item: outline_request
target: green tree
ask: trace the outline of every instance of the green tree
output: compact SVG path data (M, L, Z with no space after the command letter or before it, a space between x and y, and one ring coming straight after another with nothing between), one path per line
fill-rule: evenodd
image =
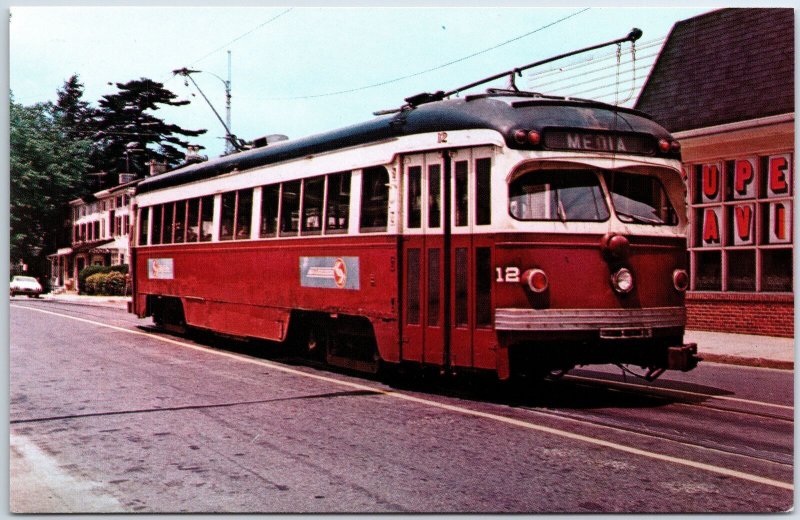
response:
M12 265L19 262L27 264L32 275L43 277L48 273L47 254L55 249L59 231L62 227L68 202L82 195L86 190L85 172L87 168L89 142L84 140L73 140L69 138L67 129L59 122L54 105L50 103L41 103L26 107L15 103L12 96L10 106L10 254Z
M57 98L54 108L54 114L59 124L63 127L67 137L74 141L88 140L93 132L93 123L92 119L94 112L87 101L83 100L84 86L80 81L78 74L73 74L57 92Z
M180 137L193 137L203 134L206 130L187 130L173 124L168 124L152 114L162 106L182 106L190 102L177 100L177 95L164 88L164 84L145 78L117 84L118 93L102 96L94 118L96 133L93 137L95 144L91 161L95 170L113 173L134 173L142 177L148 170L147 163L153 160L174 167L183 162L185 155L184 150L191 144Z

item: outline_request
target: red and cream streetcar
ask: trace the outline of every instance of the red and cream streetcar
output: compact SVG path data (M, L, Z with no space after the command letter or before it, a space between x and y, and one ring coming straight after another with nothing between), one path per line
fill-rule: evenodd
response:
M408 97L407 104L365 123L309 137L284 141L191 165L145 179L138 185L135 244L132 248L133 312L166 327L204 329L236 337L274 340L279 347L299 344L333 364L371 372L383 365L433 366L448 371L489 370L500 376L560 374L577 365L614 363L641 366L650 380L668 369L690 370L697 364L696 345L682 343L685 323L684 293L688 285L686 245L687 213L678 142L643 113L602 103L492 88L484 93L453 97L457 91Z

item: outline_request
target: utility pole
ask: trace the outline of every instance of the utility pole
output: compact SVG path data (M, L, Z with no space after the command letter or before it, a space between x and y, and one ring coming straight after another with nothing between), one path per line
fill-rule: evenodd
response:
M226 135L226 145L225 152L229 153L235 150L240 151L244 149L244 142L237 138L230 130L230 111L231 105L230 70L230 51L228 51L229 57L228 80L226 81L215 74L207 71L193 70L185 67L180 69L172 70L173 74L182 76L192 83L202 96L224 128ZM205 72L217 78L224 84L226 92L226 118L227 122L223 120L200 87L195 81L191 74Z
M228 131L232 133L231 118L231 52L229 49L227 52L228 58L228 70L227 81L225 82L226 92L226 120ZM225 152L229 153L233 152L233 145L229 138L226 142Z

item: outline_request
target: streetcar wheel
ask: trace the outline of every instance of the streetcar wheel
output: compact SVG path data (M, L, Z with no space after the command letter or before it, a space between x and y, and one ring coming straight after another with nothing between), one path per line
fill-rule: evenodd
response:
M323 326L316 325L309 327L306 344L306 353L311 359L318 360L324 360L327 353L329 338L329 333Z

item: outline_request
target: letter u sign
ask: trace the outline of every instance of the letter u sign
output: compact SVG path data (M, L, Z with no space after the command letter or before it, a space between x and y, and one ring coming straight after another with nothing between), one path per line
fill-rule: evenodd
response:
M721 200L721 181L722 163L702 164L701 175L701 184L702 202L717 202Z

